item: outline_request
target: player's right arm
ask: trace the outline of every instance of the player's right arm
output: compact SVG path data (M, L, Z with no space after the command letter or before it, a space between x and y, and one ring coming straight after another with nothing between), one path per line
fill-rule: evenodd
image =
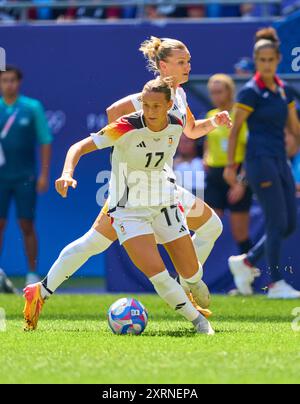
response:
M115 146L121 143L125 135L135 129L133 125L124 117L122 117L107 126L103 129L96 133L91 133L91 136L71 146L67 154L62 175L56 182L56 190L61 196L65 198L69 187L76 188L77 182L73 177L75 169L80 159L83 155L88 154L97 150Z
M243 124L247 121L250 116L255 110L257 105L258 99L258 95L256 91L247 84L241 90L238 95L238 101L235 107L235 112L233 120L234 123L231 131L229 136L228 149L228 164L224 171L224 179L231 187L236 185L237 181L237 166L235 163L235 158L237 145L238 141L238 137Z
M74 190L77 186L77 181L73 177L75 169L78 164L80 159L83 155L88 154L97 150L98 148L91 137L89 137L71 146L67 154L62 174L60 178L56 180L55 184L56 190L63 198L67 197L68 188L71 186Z
M234 121L233 127L230 133L228 145L228 164L224 171L224 178L227 183L231 186L236 185L237 181L237 166L235 163L235 157L238 139L239 134L243 124L247 120L251 113L251 112L245 110L237 107L235 112Z
M134 99L137 97L132 96L128 96L124 98L123 98L116 102L106 109L106 111L109 123L113 122L120 118L122 116L130 114L136 111L137 107L134 103Z

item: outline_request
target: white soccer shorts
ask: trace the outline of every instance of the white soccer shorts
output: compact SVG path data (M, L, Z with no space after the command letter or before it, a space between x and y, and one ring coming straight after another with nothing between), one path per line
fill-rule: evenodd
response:
M176 195L180 203L184 209L184 213L185 217L187 217L194 206L197 198L196 196L186 189L180 186L177 186L177 195Z
M117 233L119 241L121 245L128 240L140 236L150 234L154 234L158 244L166 244L190 234L185 217L180 207L175 205L171 207L143 208L134 209L126 208L119 208L114 212L109 215L112 217L113 226Z

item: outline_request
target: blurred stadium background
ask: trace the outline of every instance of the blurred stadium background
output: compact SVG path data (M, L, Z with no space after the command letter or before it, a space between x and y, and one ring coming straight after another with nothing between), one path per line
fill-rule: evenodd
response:
M102 184L97 183L97 174L102 170L109 169L109 152L94 155L82 160L76 176L79 183L78 189L66 200L62 200L54 191L54 180L60 175L66 151L71 144L106 124L105 108L116 100L131 93L138 92L151 75L145 68L145 63L138 51L140 43L151 35L177 38L186 43L192 54L192 75L190 83L186 87L191 108L196 117L203 117L211 107L206 90L207 79L212 74L221 72L235 75L235 66L240 59L252 57L253 39L256 29L273 24L277 29L282 42L283 61L280 68L281 75L292 84L300 102L300 63L295 63L296 53L295 49L300 47L300 1L257 0L249 2L230 0L216 2L207 0L142 1L138 0L100 1L58 1L40 0L28 1L0 0L0 46L6 50L7 63L18 65L24 72L23 94L39 99L46 108L48 120L54 137L51 176L51 188L47 194L39 198L37 224L40 245L38 273L45 275L63 247L89 229L100 208L96 202L96 194ZM136 292L151 291L150 283L133 268L122 249L115 243L108 253L91 259L76 276L98 278L92 285L97 290L103 287L110 291ZM237 252L225 217L225 230L206 266L205 279L214 292L226 292L234 286L227 267L227 256ZM21 236L12 210L0 264L10 276L25 276L26 264ZM300 231L285 245L284 264L294 286L300 288L300 275L296 276L290 268L295 268L300 259L299 243ZM259 207L254 203L252 211L252 234L254 238L261 232L262 222ZM265 274L256 286L260 291L267 283ZM235 76L238 86L248 78ZM105 286L101 283L99 279L105 279Z

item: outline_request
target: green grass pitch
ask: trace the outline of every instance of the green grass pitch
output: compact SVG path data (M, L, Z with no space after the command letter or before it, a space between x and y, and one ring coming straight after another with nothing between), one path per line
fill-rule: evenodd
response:
M22 317L23 299L19 296L0 295L0 307L5 308L7 320L7 330L0 332L0 383L200 383L300 383L300 333L292 331L291 324L293 319L292 310L300 305L300 301L269 301L263 296L250 298L214 296L212 307L214 314L212 323L217 332L213 338L194 334L192 327L177 314L167 307L157 296L147 295L136 296L149 310L149 325L142 336L114 336L108 328L106 318L107 308L120 296L114 295L56 295L49 300L45 306L37 331L29 333L22 332Z

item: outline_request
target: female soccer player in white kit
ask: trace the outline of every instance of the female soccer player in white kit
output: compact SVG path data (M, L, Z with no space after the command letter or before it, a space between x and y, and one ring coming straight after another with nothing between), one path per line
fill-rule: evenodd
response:
M72 146L67 154L64 171L71 176L68 184L63 177L56 181L56 190L65 197L69 186L76 186L73 174L81 156L96 150L108 147L114 147L109 197L109 212L113 226L118 235L119 240L136 266L149 278L160 297L180 314L193 323L197 332L210 335L214 333L208 320L197 311L188 298L183 288L168 273L158 251L154 233L165 246L179 273L188 284L193 294L197 296L201 281L201 271L185 218L179 207L175 183L169 181L168 174L164 169L165 163L174 157L183 129L183 121L168 113L172 104L170 87L166 81L159 78L146 84L142 94L143 111L121 118L96 134ZM25 295L29 304L40 291L40 284L28 286ZM28 326L34 328L31 317L24 314ZM144 180L136 182L140 177Z
M149 278L160 297L180 314L193 323L197 332L209 335L215 334L208 320L197 311L188 298L182 286L171 277L166 269L158 251L154 233L165 246L178 271L188 284L195 295L201 278L201 271L185 218L179 207L175 184L169 181L168 174L164 169L165 163L173 159L183 130L183 122L167 112L172 107L171 90L166 81L159 78L146 84L142 94L142 102L143 110L137 113L122 117L99 132L71 147L66 158L64 172L69 173L72 183L66 183L63 177L56 181L56 189L64 197L70 185L76 186L72 176L81 156L99 149L114 147L108 204L113 226L121 243L136 266ZM40 287L33 285L27 289L27 299L37 291ZM29 325L31 319L27 319Z
M188 107L185 94L180 85L188 80L190 71L190 54L185 45L178 41L169 39L163 40L152 38L143 43L141 49L153 67L159 72L161 77L172 76L173 80L174 105L171 112L183 121L185 127L184 131L191 138L198 138L212 131L216 125L232 125L227 113L221 113L211 119L196 122ZM105 251L118 238L107 214L108 209L104 208L89 232L79 239L67 246L61 253L59 257L50 270L43 283L42 292L42 299L48 297L67 279L75 272L92 256ZM179 197L182 201L189 227L194 233L193 240L199 261L204 264L222 230L222 223L214 212L202 201L181 188ZM109 123L123 115L141 109L140 94L136 94L119 101L108 109ZM63 173L64 180L72 184L68 173ZM189 287L181 278L182 283L188 292Z

